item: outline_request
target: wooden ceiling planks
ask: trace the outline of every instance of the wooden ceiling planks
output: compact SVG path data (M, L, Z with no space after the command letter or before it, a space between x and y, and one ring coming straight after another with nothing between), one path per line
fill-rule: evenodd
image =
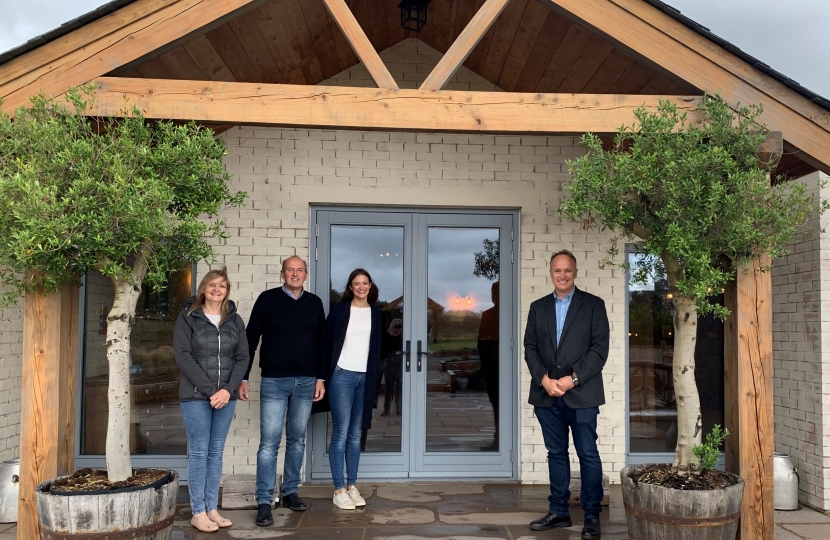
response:
M592 36L580 55L565 77L558 89L559 92L570 93L578 93L593 76L597 71L613 49L612 45L604 40L596 36Z
M281 61L280 68L286 81L292 84L306 84L306 79L301 68L301 62L297 53L291 45L288 34L282 24L280 15L273 2L267 2L255 9L252 16L262 35L268 47L272 57Z
M230 27L245 50L249 60L256 68L261 78L261 82L276 83L284 83L289 81L282 75L289 72L287 66L280 55L273 56L266 40L263 36L252 13L248 12L230 22Z
M257 82L261 77L256 68L251 62L243 46L239 41L229 24L225 24L207 33L206 36L225 64L238 82Z
M519 92L533 92L536 88L571 25L572 24L566 19L549 10L542 29L530 52L529 58L525 65L518 81L513 90Z
M526 5L523 20L524 24L520 24L510 46L504 66L499 76L497 85L506 91L514 91L527 62L531 58L530 54L533 47L543 30L547 17L550 10L538 2L532 1Z
M201 35L182 45L184 48L205 75L207 79L213 81L236 82L236 78L224 62L209 40L206 35Z
M314 49L312 43L311 37L302 12L296 3L291 0L272 0L273 4L293 49L299 60L301 69L307 84L315 84L325 78L317 55L313 53Z
M463 64L506 91L559 93L657 93L694 94L700 91L680 81L670 78L617 49L606 41L535 0L512 0ZM320 0L271 0L229 22L137 66L138 72L178 79L303 84L316 84L354 66L359 60L340 29ZM378 53L410 36L417 37L444 54L483 4L485 0L432 0L428 9L428 23L419 34L401 28L397 0L347 0L347 4Z
M496 21L493 35L488 52L480 73L488 81L497 81L504 67L511 44L517 32L529 0L512 0Z
M204 80L205 74L199 66L183 46L179 46L163 54L159 57L170 70L176 79L189 80Z

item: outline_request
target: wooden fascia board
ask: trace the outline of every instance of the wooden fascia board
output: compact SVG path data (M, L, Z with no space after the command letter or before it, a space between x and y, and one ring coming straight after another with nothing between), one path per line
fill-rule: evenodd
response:
M326 7L331 15L342 31L351 47L362 62L379 88L394 89L398 88L397 84L344 0L323 0Z
M3 101L2 108L10 113L39 92L49 95L60 95L73 86L78 86L112 71L226 17L232 16L246 9L251 9L263 0L138 0L57 40L48 43L0 66L0 97Z
M191 120L212 124L220 123L348 129L364 129L517 133L553 133L616 132L620 126L632 122L635 110L640 104L655 110L661 99L670 99L682 110L694 115L696 96L593 95L452 91L399 90L344 87L116 78L101 77L95 81L96 110L89 112L94 115L119 115L124 108L125 98L152 119Z
M473 17L468 24L449 48L421 86L420 90L441 90L466 59L508 4L509 0L488 0Z
M823 172L830 173L830 113L789 89L771 77L762 73L742 60L641 0L537 0L543 4L602 35L617 46L708 93L720 95L731 104L763 104L764 110L761 119L771 131L783 131L785 139L821 163Z

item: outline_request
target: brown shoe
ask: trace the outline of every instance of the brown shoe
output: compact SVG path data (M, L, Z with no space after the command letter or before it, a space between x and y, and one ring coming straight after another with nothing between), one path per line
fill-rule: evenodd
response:
M210 520L217 524L220 528L224 528L232 526L232 521L223 517L219 514L217 510L212 510L207 512L207 515Z
M194 515L191 520L191 525L198 530L204 532L214 532L218 530L219 526L215 523L208 517L206 512L202 512Z

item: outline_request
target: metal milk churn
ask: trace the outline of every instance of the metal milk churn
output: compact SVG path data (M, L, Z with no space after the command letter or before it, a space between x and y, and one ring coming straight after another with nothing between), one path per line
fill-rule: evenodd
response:
M774 455L774 510L796 510L798 507L798 488L799 478L797 473L797 469L793 465L788 454L775 452Z
M19 459L14 459L0 464L0 523L12 523L17 522L18 514L19 472Z

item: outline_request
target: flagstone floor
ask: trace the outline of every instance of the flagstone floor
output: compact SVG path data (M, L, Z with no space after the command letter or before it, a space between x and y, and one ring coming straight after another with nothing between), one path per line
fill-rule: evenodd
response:
M368 504L364 510L346 511L338 509L331 504L331 490L330 486L314 485L300 487L300 495L311 505L307 512L294 512L281 508L274 511L274 526L260 529L254 525L254 510L224 511L224 515L234 521L234 527L215 533L200 533L189 525L190 511L188 506L186 489L181 490L172 540L284 539L311 540L481 540L493 539L514 540L568 540L580 538L582 512L578 506L572 506L573 527L538 533L528 529L528 523L545 513L547 506L547 490L545 486L509 484L454 483L450 484L366 484L361 487ZM830 535L830 515L802 507L792 512L776 512L776 540L826 540ZM609 505L603 508L602 519L603 540L628 539L619 486L611 486ZM16 539L16 526L0 524L0 540Z

